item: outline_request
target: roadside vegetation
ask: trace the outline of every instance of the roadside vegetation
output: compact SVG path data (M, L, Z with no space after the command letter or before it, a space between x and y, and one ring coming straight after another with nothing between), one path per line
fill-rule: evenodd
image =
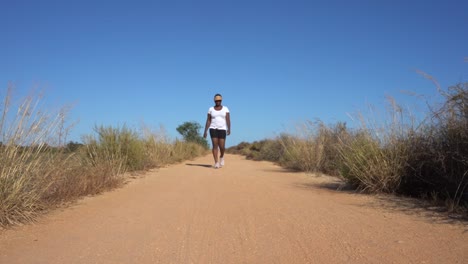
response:
M251 143L244 142L229 149L229 153L245 155L248 159L273 161L282 166L294 170L321 173L339 177L360 191L370 193L388 193L421 198L444 205L448 212L458 211L466 213L468 209L468 83L463 83L444 89L437 87L442 103L427 103L427 114L423 117L416 117L399 104L392 98L387 98L388 106L385 115L379 116L373 109L367 113L358 113L352 117L356 124L352 128L341 122L329 125L319 120L306 122L294 134L284 133L273 139L267 139Z
M92 195L121 186L128 180L131 172L142 171L184 161L207 153L207 146L192 141L180 140L170 141L162 131L154 132L147 128L133 129L126 126L95 126L92 134L83 136L83 143L71 142L65 143L66 136L71 128L66 121L68 107L53 111L46 108L41 95L33 92L29 96L18 100L13 97L13 88L11 84L2 96L0 107L0 227L33 221L38 215L87 195Z

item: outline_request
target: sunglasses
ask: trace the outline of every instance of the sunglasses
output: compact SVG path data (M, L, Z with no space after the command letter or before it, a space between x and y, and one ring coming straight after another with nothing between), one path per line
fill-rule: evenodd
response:
M215 100L215 102L221 102L223 100Z

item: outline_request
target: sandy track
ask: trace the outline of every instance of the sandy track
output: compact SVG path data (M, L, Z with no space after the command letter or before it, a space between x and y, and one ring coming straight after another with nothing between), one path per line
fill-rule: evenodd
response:
M38 223L0 232L0 263L229 263L468 263L468 224L447 223L444 219L408 208L401 204L376 197L334 190L326 186L334 186L326 177L317 178L301 173L291 173L269 163L248 161L239 156L227 155L225 168L217 170L204 166L211 164L211 157L207 156L189 162L150 172L143 178L134 180L123 188L94 197L83 199L74 206L52 213L41 219Z

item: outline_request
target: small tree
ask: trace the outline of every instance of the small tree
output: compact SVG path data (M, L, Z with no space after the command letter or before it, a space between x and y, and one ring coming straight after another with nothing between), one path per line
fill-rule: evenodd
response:
M202 128L200 124L196 122L192 121L193 122L185 122L181 125L179 125L176 129L183 137L186 142L193 142L201 145L205 147L206 148L208 148L208 141L200 135L199 130Z

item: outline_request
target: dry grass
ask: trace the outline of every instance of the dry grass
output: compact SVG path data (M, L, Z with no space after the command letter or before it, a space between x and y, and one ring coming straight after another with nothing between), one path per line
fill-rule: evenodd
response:
M400 190L405 193L416 193L425 196L437 197L440 199L446 200L445 204L452 204L452 209L461 205L468 206L468 83L455 85L445 91L439 88L438 89L444 99L444 103L438 107L430 107L430 114L426 126L407 139L410 146L412 155L409 157L407 170Z
M305 123L296 134L284 134L273 140L267 140L251 143L243 143L228 150L232 153L240 153L257 160L265 159L274 161L285 167L297 170L320 172L341 177L361 190L374 193L387 192L432 199L444 203L449 211L459 209L466 212L464 208L468 208L468 83L456 85L445 90L441 89L433 77L425 76L435 83L444 103L440 105L424 102L428 107L427 116L418 119L407 110L402 107L391 97L387 98L387 107L384 113L379 113L374 107L370 107L367 113L358 113L352 117L356 124L351 130L343 122L332 125L326 125L319 121Z
M21 100L18 104L13 103L13 88L10 84L1 106L0 132L1 136L0 157L0 224L5 225L32 220L41 211L46 209L47 205L43 199L44 194L51 188L57 167L60 168L68 159L49 145L59 138L60 129L63 125L63 111L48 115L41 107L41 96L33 93Z
M307 130L311 127L305 127L304 131L311 132L307 134L296 136L289 136L283 135L280 140L284 150L284 155L280 158L279 163L283 166L290 169L311 172L317 172L323 162L324 147L322 141L316 137L313 130Z
M12 87L10 85L1 105L0 132L1 137L0 150L0 226L6 226L33 221L39 215L54 207L86 195L95 194L120 186L125 182L125 172L148 169L182 161L206 154L206 149L201 145L179 141L171 142L164 135L153 133L146 129L141 133L128 127L96 126L93 134L83 136L84 144L69 144L65 146L65 136L70 128L65 125L67 106L54 113L44 108L39 94L33 93L13 105Z
M406 137L414 131L414 121L410 115L405 115L401 107L397 105L393 98L388 98L388 102L387 115L382 117L371 108L373 112L367 115L358 112L356 120L359 120L358 129L341 136L338 150L341 160L341 171L340 175L363 191L377 192L393 192L398 189L405 169L406 163L410 154L409 147L406 143Z
M245 155L248 158L255 160L266 160L275 162L284 167L294 170L314 172L321 172L333 175L338 174L337 167L338 157L337 146L339 143L339 135L347 133L346 124L342 123L338 123L333 126L327 126L320 120L315 122L307 122L303 125L299 127L294 135L284 133L275 139L269 139L251 143L243 142L237 146L232 147L228 149L229 153Z

